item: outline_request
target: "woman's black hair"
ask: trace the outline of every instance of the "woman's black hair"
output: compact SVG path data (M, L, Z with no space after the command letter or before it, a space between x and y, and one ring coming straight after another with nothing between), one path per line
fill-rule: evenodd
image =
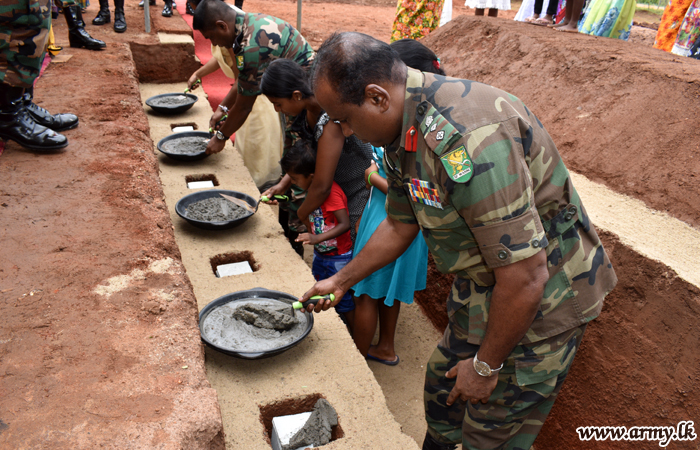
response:
M300 91L303 99L314 95L310 87L309 78L305 70L297 62L287 59L278 59L271 62L265 70L260 83L261 92L268 97L279 98L292 98L292 94L296 91Z
M441 75L446 75L440 66L439 58L433 52L420 42L412 39L403 39L392 43L391 42L390 47L397 52L404 63L410 67L425 72L435 73Z
M307 177L315 172L316 160L316 153L311 143L307 140L303 139L299 139L287 152L282 158L280 162L281 167L285 174L289 172Z

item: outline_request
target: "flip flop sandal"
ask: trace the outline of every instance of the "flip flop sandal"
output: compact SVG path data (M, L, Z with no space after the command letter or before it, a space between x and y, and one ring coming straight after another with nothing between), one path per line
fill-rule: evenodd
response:
M396 359L392 361L390 360L386 360L379 358L376 357L368 353L366 357L367 360L371 360L374 361L390 366L395 366L399 364L400 360L399 356L397 355L396 354Z
M532 22L531 23L538 26L548 26L551 22L547 20L542 18L539 18Z

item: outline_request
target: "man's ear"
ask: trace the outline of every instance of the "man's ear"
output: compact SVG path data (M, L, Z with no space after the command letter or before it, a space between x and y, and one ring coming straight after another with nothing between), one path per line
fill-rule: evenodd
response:
M215 23L216 28L224 32L228 32L229 29L228 24L226 21L222 20L217 20Z
M373 106L379 107L380 112L384 112L389 109L391 100L389 92L382 87L378 85L374 84L370 84L365 87L365 101L369 102Z
M296 101L298 101L302 100L303 96L303 94L298 90L294 90L292 94L292 98Z

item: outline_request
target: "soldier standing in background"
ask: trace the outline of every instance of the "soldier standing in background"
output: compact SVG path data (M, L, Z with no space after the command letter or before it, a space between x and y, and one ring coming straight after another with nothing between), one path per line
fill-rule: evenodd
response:
M25 147L36 150L53 150L62 148L68 145L66 137L56 132L73 128L78 125L78 118L72 114L62 114L52 115L32 102L34 80L39 76L45 54L51 17L51 0L21 0L11 1L1 0L0 5L0 138L4 140L13 140Z
M424 450L454 449L460 441L465 449L529 449L535 440L566 377L588 322L599 315L605 295L616 285L616 276L553 141L535 115L516 97L485 84L409 70L388 45L360 33L340 33L329 38L318 50L314 75L314 94L332 119L340 122L346 136L353 135L376 146L386 146L385 159L388 175L387 217L357 257L333 277L319 282L301 298L303 302L313 295L333 293L337 298L358 281L400 256L420 229L440 271L457 275L447 302L449 325L427 365L424 396L428 430L423 445ZM315 306L317 313L334 304L328 300Z
M307 68L313 60L314 52L312 48L298 31L290 24L278 18L266 14L246 13L219 0L205 0L197 4L193 20L193 29L198 31L214 45L227 48L235 60L237 73L237 82L223 100L212 117L210 124L213 128L227 114L226 120L222 123L215 136L209 143L206 153L217 153L223 150L225 142L236 132L248 117L257 98L261 93L259 86L262 75L271 61L280 58L290 59Z

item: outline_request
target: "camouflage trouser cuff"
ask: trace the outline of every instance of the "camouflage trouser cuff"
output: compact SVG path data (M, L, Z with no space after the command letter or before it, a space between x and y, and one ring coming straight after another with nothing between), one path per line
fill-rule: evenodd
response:
M456 444L452 443L446 442L442 436L430 427L428 426L425 438L423 443L422 450L456 450Z

